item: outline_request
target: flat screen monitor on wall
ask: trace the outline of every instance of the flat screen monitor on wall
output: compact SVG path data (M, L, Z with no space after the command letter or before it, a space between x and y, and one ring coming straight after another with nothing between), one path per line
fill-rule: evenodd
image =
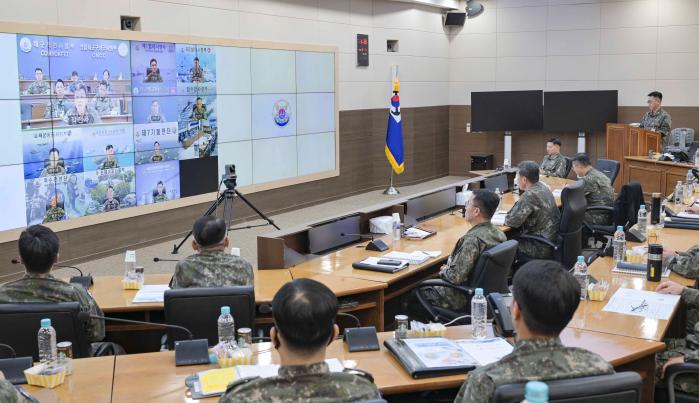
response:
M471 96L472 131L504 131L527 130L541 130L543 126L543 91L537 90L533 91L506 91L484 92L473 92Z
M577 91L545 92L544 97L544 130L549 131L564 131L581 132L606 131L606 123L614 123L618 121L618 90L608 91Z

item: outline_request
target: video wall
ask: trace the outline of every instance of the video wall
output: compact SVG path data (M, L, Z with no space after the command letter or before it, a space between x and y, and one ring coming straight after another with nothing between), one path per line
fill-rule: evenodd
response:
M0 65L0 118L4 122L3 145L0 149L0 190L3 194L0 231L34 224L53 222L171 200L216 191L225 164L236 164L239 186L256 185L336 170L336 126L334 53L187 44L12 34L0 34L0 51L5 59Z

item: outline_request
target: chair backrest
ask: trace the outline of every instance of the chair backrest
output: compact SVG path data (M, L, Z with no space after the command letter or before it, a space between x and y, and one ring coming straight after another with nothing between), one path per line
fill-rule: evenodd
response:
M610 180L611 184L614 185L615 180L617 177L620 170L620 164L617 160L597 159L596 169L605 174Z
M485 295L493 292L504 293L509 292L508 288L507 279L517 251L518 242L514 240L508 240L485 251L478 259L469 278L468 286L475 288L483 288Z
M614 374L550 381L545 381L549 387L549 403L640 403L641 391L641 376L635 372L621 372ZM490 402L496 403L520 403L524 397L525 384L509 384L498 386Z
M84 358L90 356L85 324L79 318L80 306L78 302L66 302L64 303L33 303L11 304L0 304L0 329L4 329L0 334L0 343L12 346L16 352L17 356L32 356L36 362L39 358L37 337L41 319L47 318L51 319L51 323L56 332L58 342L65 341L71 341L73 348L73 358Z
M564 156L565 160L565 173L564 178L567 178L569 175L572 169L573 163L573 161L571 157Z
M627 226L627 228L636 224L638 211L641 204L645 204L644 200L642 187L639 182L630 182L630 183L623 185L617 198L614 203L614 226Z
M494 191L499 188L501 192L507 191L509 187L508 181L506 172L501 174L489 177L486 177L484 181L485 188Z
M584 193L584 183L581 179L573 184L566 186L561 193L561 202L563 207L560 220L559 229L559 255L560 261L565 267L570 268L576 263L577 256L581 255L582 249L582 232L584 217L587 206L587 202Z
M213 346L218 343L218 334L217 321L222 306L229 306L237 328L253 328L255 321L255 299L253 286L237 286L235 287L209 288L192 288L167 290L164 295L164 307L165 323L184 327L191 331L195 339L208 339L209 346ZM174 341L187 339L187 335L177 330L168 329L168 342L171 346Z
M682 148L688 147L694 140L695 134L694 129L690 128L673 128L670 133L669 146L675 146Z

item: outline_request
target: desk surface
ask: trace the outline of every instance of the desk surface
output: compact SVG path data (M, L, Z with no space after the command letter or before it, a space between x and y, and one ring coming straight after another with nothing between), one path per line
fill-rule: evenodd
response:
M209 365L181 367L174 366L174 352L162 352L123 356L117 357L113 401L183 402L188 401L185 395L184 379L188 376L213 367ZM384 339L392 337L392 332L379 333L381 351L349 353L342 341L334 341L327 350L327 358L337 358L343 361L352 360L356 362L357 367L373 374L376 384L384 394L392 394L460 387L467 375L460 375L416 380L411 378L382 344ZM664 349L664 343L572 329L565 329L561 336L562 341L566 345L586 348L599 354L616 367L653 354ZM256 361L261 364L278 363L280 359L269 343L262 343L255 346L260 351ZM447 337L457 339L470 337L470 326L448 328ZM217 399L208 399L204 401L214 401Z
M43 403L69 402L94 403L110 402L112 393L112 382L115 357L98 357L73 360L73 374L66 377L64 384L52 389L23 385L22 387Z

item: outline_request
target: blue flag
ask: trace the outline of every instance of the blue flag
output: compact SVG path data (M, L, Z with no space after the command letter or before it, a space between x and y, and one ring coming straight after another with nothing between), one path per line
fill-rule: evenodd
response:
M398 92L398 83L396 82L394 89L394 93L391 99L391 105L389 112L385 150L385 154L395 173L400 174L404 171L404 161L403 142L400 104Z

